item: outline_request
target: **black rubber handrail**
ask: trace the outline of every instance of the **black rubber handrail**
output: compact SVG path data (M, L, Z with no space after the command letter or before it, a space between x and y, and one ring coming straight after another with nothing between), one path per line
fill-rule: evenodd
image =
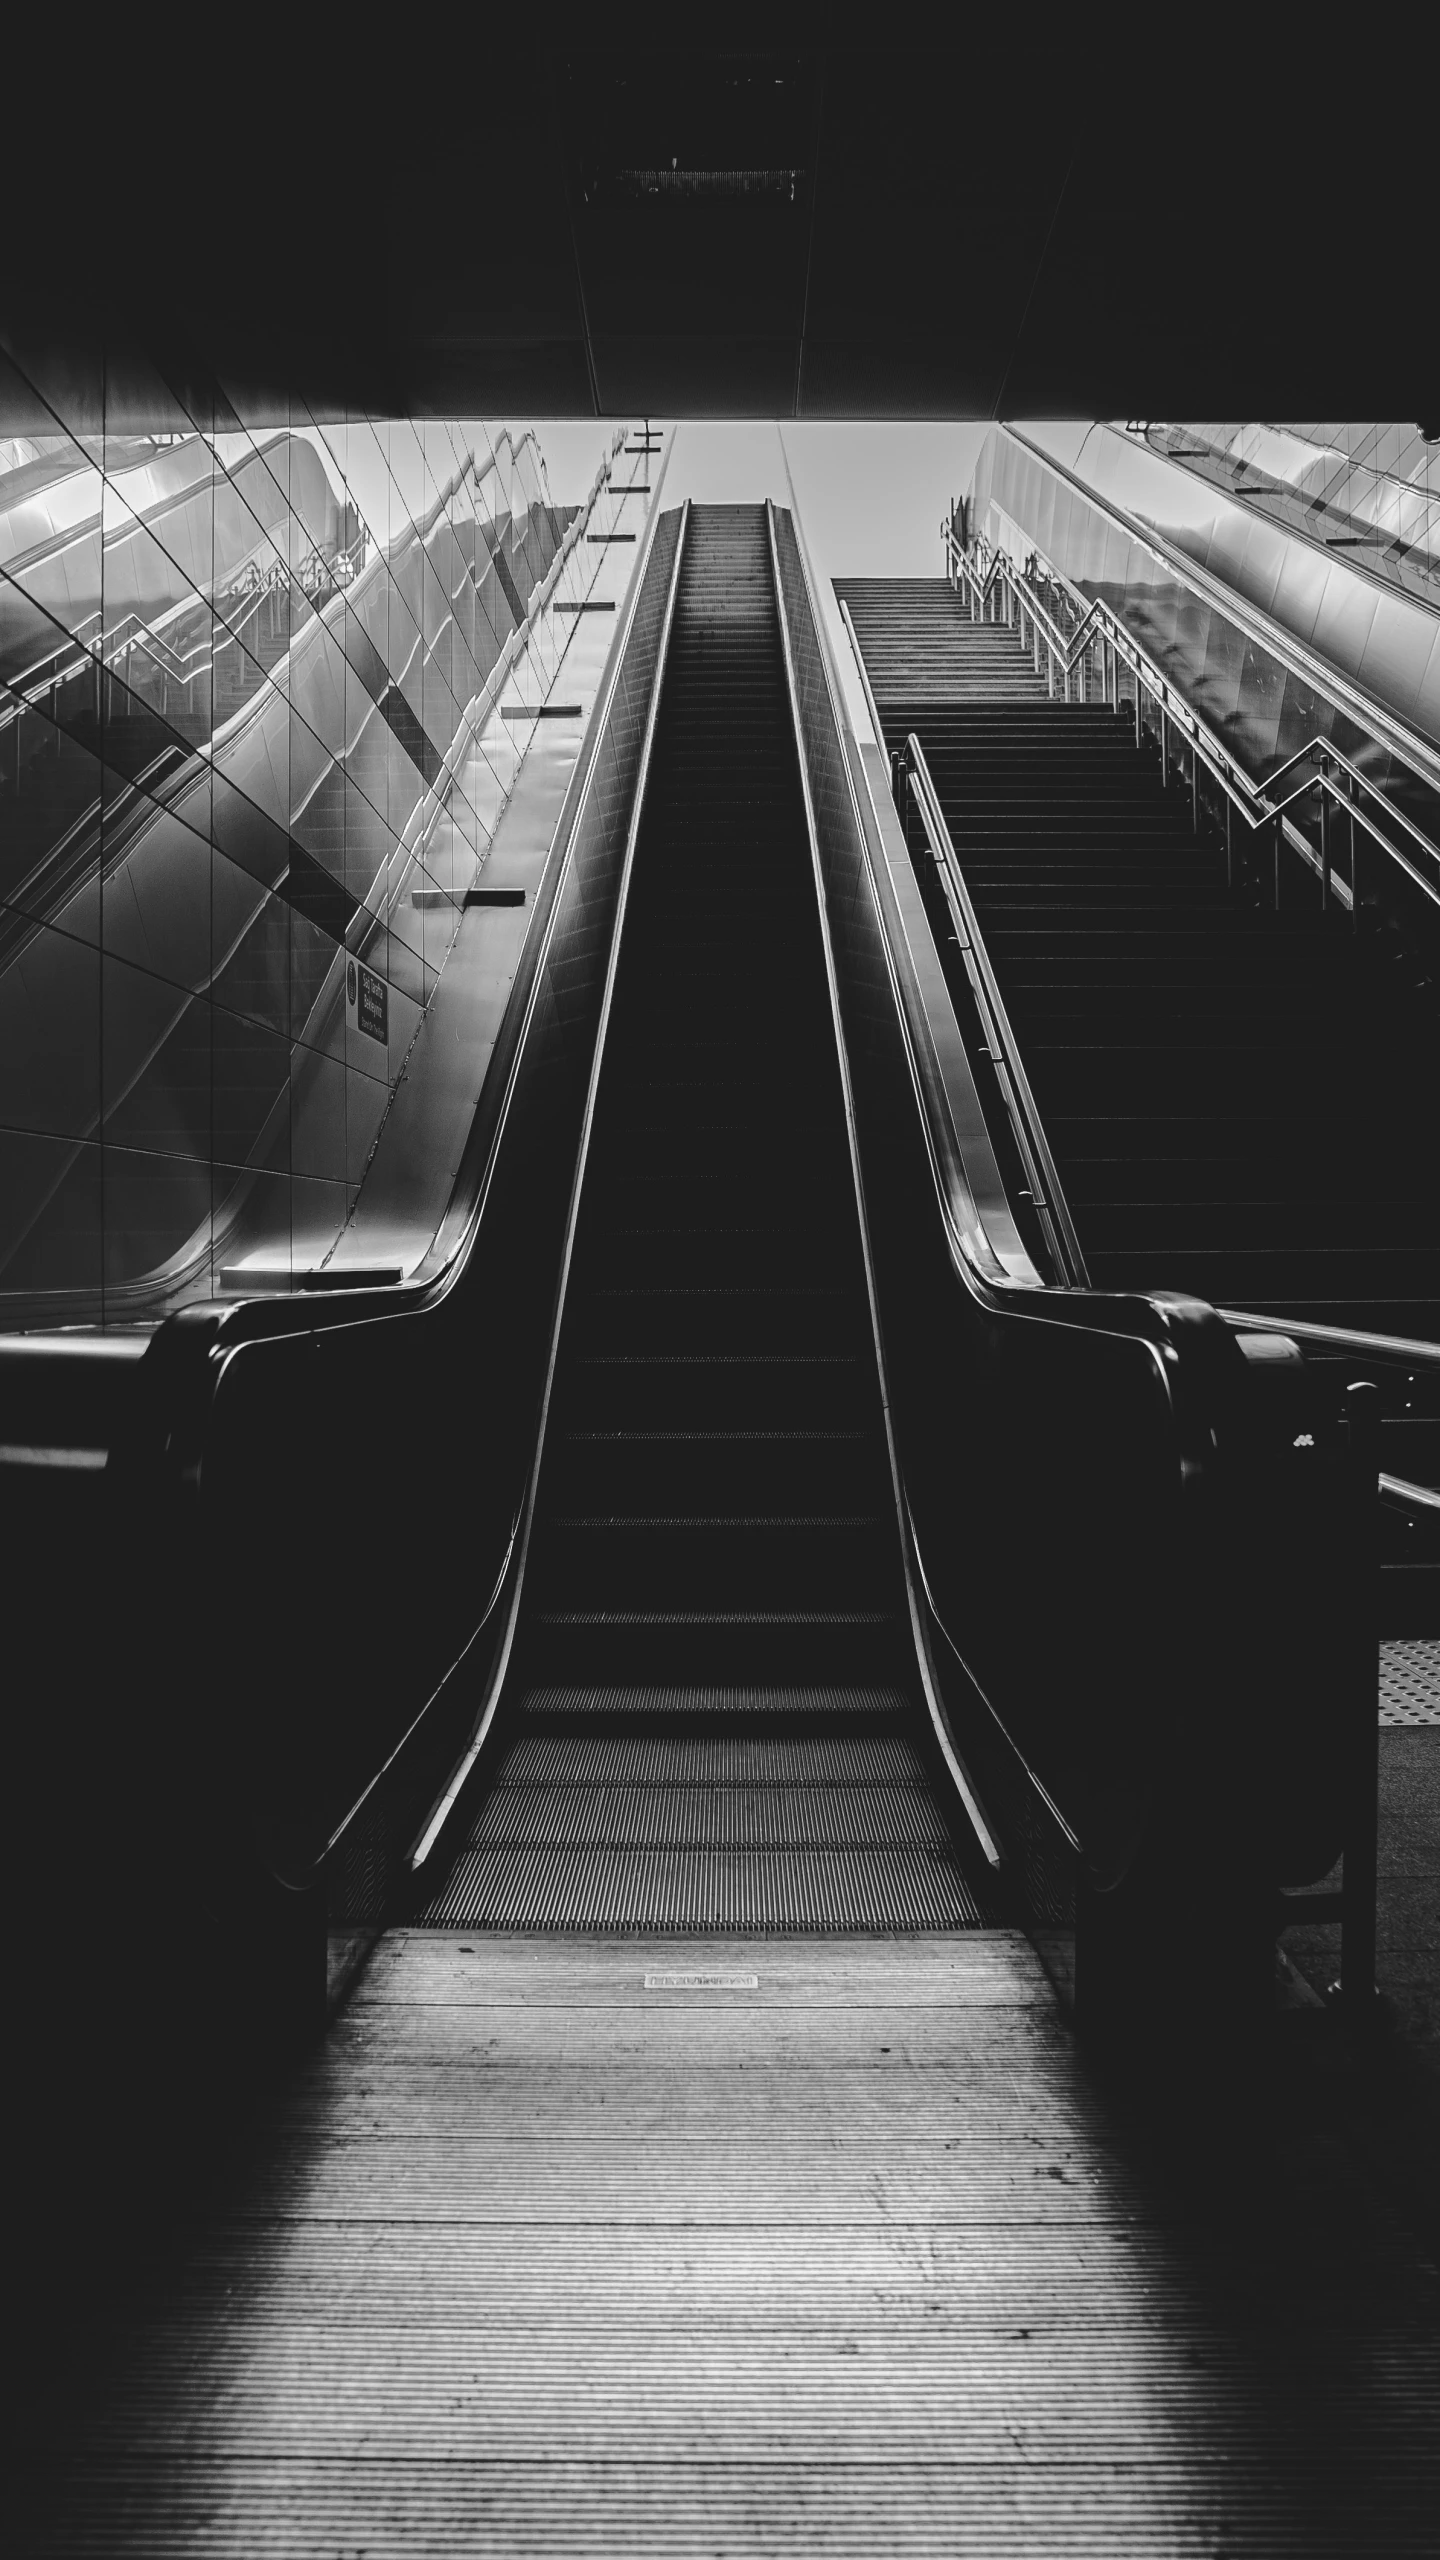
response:
M1061 1284L1086 1289L1091 1283L1076 1229L956 851L918 735L911 732L905 746L907 780L950 905L960 947L979 1002L983 1026L1030 1185L1031 1200L1047 1236Z

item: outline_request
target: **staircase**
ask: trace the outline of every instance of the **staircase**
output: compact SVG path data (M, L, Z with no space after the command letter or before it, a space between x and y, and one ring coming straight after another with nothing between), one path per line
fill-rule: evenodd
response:
M1046 700L1046 687L1005 627L972 622L945 579L836 580L836 593L848 605L876 700L890 728L884 705L893 698L914 707L952 708L961 703Z
M537 1929L785 1931L967 1927L982 1916L947 1830L915 1679L838 1069L762 509L699 508L690 524L571 1269L518 1648L497 1769L443 1889L418 1916L429 1925Z
M970 621L944 580L843 583L890 748L919 733L1095 1284L1119 1290L1180 1289L1240 1310L1440 1339L1440 1180L1432 1121L1439 1060L1434 1020L1339 908L1322 916L1318 894L1291 869L1278 916L1260 880L1229 889L1222 845L1192 832L1188 791L1162 788L1158 760L1108 708L1052 702L1012 631Z

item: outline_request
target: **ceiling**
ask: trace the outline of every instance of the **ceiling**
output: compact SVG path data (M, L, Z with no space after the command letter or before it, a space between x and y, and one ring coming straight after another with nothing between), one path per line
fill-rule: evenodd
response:
M232 405L253 424L303 402L319 414L905 417L1354 415L1432 420L1438 407L1422 285L1434 217L1421 162L1343 74L1234 21L1157 37L1149 19L1102 58L1078 25L1062 43L1039 18L998 11L947 47L666 48L644 30L490 69L485 44L461 34L383 102L364 64L325 49L224 56L198 94L194 66L108 59L58 123L35 127L21 195L31 210L24 275L7 274L3 337L30 378L63 393L67 423L153 426L170 392L191 414ZM24 402L13 376L0 408Z

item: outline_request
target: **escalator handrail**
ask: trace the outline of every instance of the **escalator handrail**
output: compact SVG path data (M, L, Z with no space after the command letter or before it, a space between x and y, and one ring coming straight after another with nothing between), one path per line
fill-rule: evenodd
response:
M594 775L599 746L607 730L661 517L658 501L669 456L667 452L655 489L656 500L638 546L626 606L620 614L586 734L556 830L556 845L563 848L548 889L543 878L535 899L537 920L546 915L544 936L534 943L523 1017L498 1101L492 1130L484 1137L483 1162L476 1163L470 1142L462 1156L451 1200L421 1271L430 1266L435 1279L418 1285L436 1285L463 1257L481 1215L510 1107L529 1025L532 1019L556 906ZM478 1111L472 1142L480 1133Z
M1352 1356L1358 1359L1383 1359L1410 1369L1431 1369L1440 1385L1440 1342L1405 1336L1375 1333L1357 1328L1329 1325L1315 1320L1270 1316L1262 1313L1219 1307L1216 1312L1237 1332L1269 1332L1311 1345L1317 1353Z
M831 720L842 749L848 798L878 916L892 996L908 1060L908 1071L935 1178L937 1206L945 1226L952 1262L967 1291L986 1311L1142 1343L1153 1354L1172 1407L1176 1398L1170 1363L1181 1357L1174 1318L1179 1304L1211 1317L1209 1305L1179 1292L1108 1292L1091 1285L1063 1289L1037 1288L1000 1270L981 1269L966 1249L946 1196L942 1170L950 1151L950 1136L936 1125L918 1055L921 1039L934 1043L923 998L897 948L897 939L877 874L876 845L861 809L851 760L844 752L847 731L838 676L829 651L828 633L815 603L816 587L796 510L791 517L809 611L815 627ZM879 841L880 862L888 859Z
M936 1123L919 1060L921 1044L932 1035L923 994L902 961L876 864L889 862L882 836L865 823L850 755L838 677L829 648L797 512L792 517L802 585L816 638L830 716L840 747L852 816L871 895L914 1103L932 1171L934 1196L952 1270L980 1313L1128 1343L1148 1357L1170 1417L1179 1480L1198 1480L1212 1461L1213 1370L1200 1337L1219 1335L1227 1340L1226 1362L1241 1363L1242 1349L1211 1307L1175 1293L1118 1295L1090 1288L1040 1289L978 1269L966 1251L945 1193L946 1134ZM959 1665L979 1705L1048 1818L1056 1820L1072 1848L1079 1845L1074 1827L1057 1806L1002 1709L990 1696L937 1608L902 1480L908 1548L933 1626ZM822 903L822 925L829 959L831 927ZM782 583L779 607L789 649L788 622ZM803 773L806 763L803 737L797 739Z
M939 1040L924 996L917 986L908 1002L895 996L915 1078L926 1081L921 1059L929 1059L943 1104L921 1113L937 1195L951 1236L953 1250L972 1260L978 1252L982 1267L998 1282L1008 1278L1033 1289L1046 1285L1026 1250L1006 1258L997 1250L992 1229L1000 1213L1017 1245L1021 1239L986 1127L985 1206L971 1176L968 1149L960 1137L968 1103L985 1126L966 1048L956 1023L953 1042ZM912 977L924 966L910 946L902 915L901 936ZM951 1090L956 1056L965 1061L965 1085L958 1095ZM861 753L861 773L877 827L882 824ZM983 985L974 988L983 1026L985 1017ZM931 936L934 973L942 985L944 978ZM922 904L917 921L929 931ZM892 876L891 886L898 905L900 895ZM858 663L868 692L863 657ZM875 713L877 736L884 736ZM862 814L858 823L868 837Z
M417 1275L396 1284L256 1296L223 1303L197 1302L182 1306L149 1335L140 1369L149 1370L165 1419L147 1410L143 1421L129 1417L128 1432L165 1443L165 1467L173 1478L197 1481L208 1410L223 1366L231 1353L250 1341L349 1327L416 1314L445 1295L469 1252L483 1210L512 1099L554 913L618 685L662 512L655 503L640 541L591 715L556 827L546 874L540 882L512 999L519 1022L518 1036L496 1050L436 1241ZM81 1357L89 1334L80 1332L59 1337L64 1353ZM669 454L655 485L658 499Z
M535 904L545 923L528 972L519 1031L504 1067L504 1090L485 1128L480 1110L455 1183L451 1207L459 1222L437 1267L400 1286L316 1295L305 1303L248 1301L227 1320L223 1338L212 1324L208 1348L213 1378L225 1353L262 1333L314 1331L355 1321L384 1322L423 1312L439 1303L459 1281L480 1226L522 1064L566 877L620 681L662 513L656 504L642 536L626 609L611 645L588 736L555 836L561 858L552 865L548 897L543 883ZM488 1735L513 1647L569 1258L609 998L619 953L621 909L612 941L599 1042L587 1100L584 1136L576 1170L536 1448L488 1599L455 1657L330 1831L311 1869L318 1876L474 1653L501 1608L506 1610L506 1626L465 1751L404 1859L412 1873L423 1863ZM627 879L645 776L641 763L625 858ZM654 678L647 719L645 762L658 705L664 655ZM665 629L667 638L677 579L673 563ZM518 976L511 1005L522 989Z
M616 978L622 953L625 919L689 523L690 501L686 499L681 514L626 839L604 987L568 1209L534 1444L521 1510L512 1534L499 1591L508 1577L510 1588L506 1623L468 1741L409 1848L404 1864L414 1875L428 1857L486 1743L501 1701L518 1627L575 1240ZM454 1675L458 1662L437 1687L422 1716ZM516 1558L513 1576L509 1571L511 1554Z
M421 777L421 789L394 849L380 864L359 904L313 1004L311 1018L334 1003L348 951L364 952L417 858L422 861L429 839L456 786L457 760L484 718L510 667L530 644L535 621L573 553L578 532L608 479L608 465L602 461L585 506L568 528L547 571L530 596L526 621L508 636L496 666L463 712L460 729L447 748L433 784ZM107 848L107 859L118 859L134 836L189 789L196 775L255 712L263 697L255 697L200 746L176 741L127 785L118 803L129 823ZM89 805L27 876L30 894L43 878L50 883L42 914L16 908L0 957L0 967L11 968L44 929L55 904L72 894L96 859L93 837L99 801ZM167 1277L150 1274L115 1291L116 1304L141 1317L155 1313L157 1286L162 1309L179 1284L172 1270ZM203 1241L189 1260L207 1265L213 1260L214 1222L207 1219ZM334 757L293 815L293 822L344 757ZM273 1109L255 1141L253 1154L262 1155L276 1115ZM360 725L383 716L368 687L361 694L369 702ZM217 975L230 953L216 954L213 975ZM426 645L417 632L415 654Z
M886 735L848 603L843 596L838 599L841 620L851 647L876 745L883 754L886 750Z
M1030 1183L1032 1203L1044 1227L1063 1286L1088 1289L1091 1285L1080 1242L964 875L918 736L912 731L906 739L906 778L946 891L968 973L979 975L983 997L980 1016L987 1035L996 1044L991 1051Z
M1367 797L1440 869L1440 847L1329 739L1317 735L1299 748L1261 784L1256 784L1110 606L1098 598L1089 604L1082 624L1068 642L1006 551L979 538L966 552L948 525L944 529L947 572L983 605L997 585L1012 595L1019 610L1042 626L1066 678L1099 635L1177 728L1253 834L1270 825L1280 825L1293 850L1310 866L1319 869L1319 859L1304 834L1286 818L1288 810L1317 790L1375 843L1431 902L1440 907L1440 887L1422 873L1362 804ZM1283 798L1274 793L1275 782L1309 761L1319 769ZM1326 890L1349 904L1352 890L1332 867ZM1070 583L1046 563L1046 573L1068 588ZM1343 788L1331 767L1346 777Z
M497 1050L505 1087L483 1128L480 1108L453 1190L454 1230L438 1266L399 1286L316 1293L306 1299L247 1300L228 1310L186 1307L151 1339L158 1359L182 1354L181 1397L189 1386L191 1401L183 1411L172 1389L165 1459L176 1473L198 1482L206 1409L227 1358L248 1342L416 1316L439 1304L459 1280L479 1229L523 1060L559 904L623 669L662 514L656 504L642 536L625 610L613 637L588 734L557 829L550 889L536 895L539 941L530 940L531 963L511 994L522 1018L507 1061ZM410 1851L409 1864L419 1867L488 1733L512 1642L527 1539L539 1461L538 1445L488 1598L455 1658L330 1829L308 1872L317 1878L467 1663L510 1593L505 1639L463 1762ZM657 668L649 710L651 729L659 696L661 668ZM567 1257L579 1187L577 1172L567 1239ZM619 944L612 943L607 999ZM289 1872L286 1882L297 1886L308 1879Z
M522 953L516 986L529 985L523 1026L507 1062L499 1051L490 1066L503 1070L504 1090L492 1123L482 1095L436 1241L409 1279L377 1289L313 1290L302 1301L286 1296L247 1299L223 1312L224 1342L250 1339L255 1332L311 1330L403 1312L428 1302L458 1270L470 1248L505 1125L571 849L582 816L600 740L605 733L660 518L658 503L649 516L587 729L555 831L550 864L537 889L531 930ZM496 666L467 713L481 720L531 629L528 621L509 636ZM312 1017L332 1000L346 952L341 946L312 1009ZM575 526L582 527L606 477L603 464ZM387 877L402 852L408 865L418 849L401 847L383 864L376 878ZM421 811L434 800L428 788L415 806ZM669 458L668 453L655 486L658 497ZM373 916L374 910L364 903L358 912Z
M793 726L844 1113L893 1500L915 1662L936 1744L992 1874L1001 1874L1005 1863L995 1826L986 1814L974 1779L961 1754L933 1664L916 1582L923 1582L899 1456L861 1162L851 1077L832 944L825 922L826 908L824 877L810 778L804 749L798 689L779 564L774 503L767 500L766 523L775 601Z

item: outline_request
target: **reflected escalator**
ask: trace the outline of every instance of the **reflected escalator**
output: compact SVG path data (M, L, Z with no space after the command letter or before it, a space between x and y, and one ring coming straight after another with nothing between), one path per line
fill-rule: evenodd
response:
M417 1917L439 1927L716 1931L965 1928L988 1917L980 1861L944 1775L917 1679L824 953L762 509L700 508L693 510L626 915L548 1415L517 1649L480 1788L450 1826L462 1841Z

